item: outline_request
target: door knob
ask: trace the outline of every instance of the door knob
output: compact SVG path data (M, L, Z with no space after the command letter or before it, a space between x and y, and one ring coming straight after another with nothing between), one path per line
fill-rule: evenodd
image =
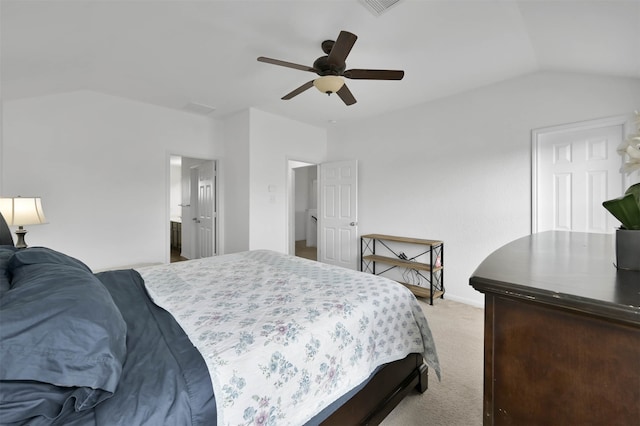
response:
M348 225L352 226L356 226L357 224L357 222L350 222L350 224Z

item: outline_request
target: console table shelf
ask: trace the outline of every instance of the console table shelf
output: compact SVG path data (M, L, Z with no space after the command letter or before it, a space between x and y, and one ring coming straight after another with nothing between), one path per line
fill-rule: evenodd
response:
M361 270L376 275L381 275L396 268L408 271L413 271L418 280L423 282L415 283L410 283L395 279L410 289L416 296L429 298L430 304L433 304L433 300L444 295L443 270L443 241L378 234L361 235ZM401 244L408 251L411 247L413 254L407 255L397 247L389 247L394 243ZM379 270L377 264L384 264L387 269ZM381 244L385 250L384 255L379 254ZM428 257L427 261L418 261L414 260L423 257ZM415 249L409 245L416 245Z

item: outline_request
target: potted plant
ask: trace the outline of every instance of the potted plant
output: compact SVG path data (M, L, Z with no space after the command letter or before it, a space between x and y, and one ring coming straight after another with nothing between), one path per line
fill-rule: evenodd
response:
M621 269L640 270L640 183L636 183L628 188L623 196L603 202L603 206L621 222L620 228L616 230L616 268ZM637 171L640 176L640 111L635 111L635 117L636 133L629 135L620 145L617 150L623 157L622 173L631 174Z
M635 270L640 271L640 183L636 183L628 188L623 196L610 200L604 201L603 206L615 217L621 222L621 226L616 231L616 266L618 269Z

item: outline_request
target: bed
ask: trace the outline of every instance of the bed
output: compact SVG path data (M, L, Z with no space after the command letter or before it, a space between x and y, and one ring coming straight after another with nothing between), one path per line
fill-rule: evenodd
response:
M424 393L427 386L427 365L440 376L435 346L427 322L414 296L405 287L387 279L269 251L258 250L158 266L94 273L79 260L48 248L37 247L18 250L10 246L0 246L0 424L109 425L211 425L262 424L267 425L378 424L403 397L414 389Z

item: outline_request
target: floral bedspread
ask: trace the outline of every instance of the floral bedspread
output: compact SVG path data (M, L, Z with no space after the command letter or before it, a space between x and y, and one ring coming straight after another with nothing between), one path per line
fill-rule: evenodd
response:
M389 279L265 250L253 251L138 269L154 302L172 313L204 358L211 376L217 407L218 425L302 425L341 396L368 378L378 365L401 359L412 352L423 353L427 364L439 374L439 366L431 331L416 299L407 288Z

